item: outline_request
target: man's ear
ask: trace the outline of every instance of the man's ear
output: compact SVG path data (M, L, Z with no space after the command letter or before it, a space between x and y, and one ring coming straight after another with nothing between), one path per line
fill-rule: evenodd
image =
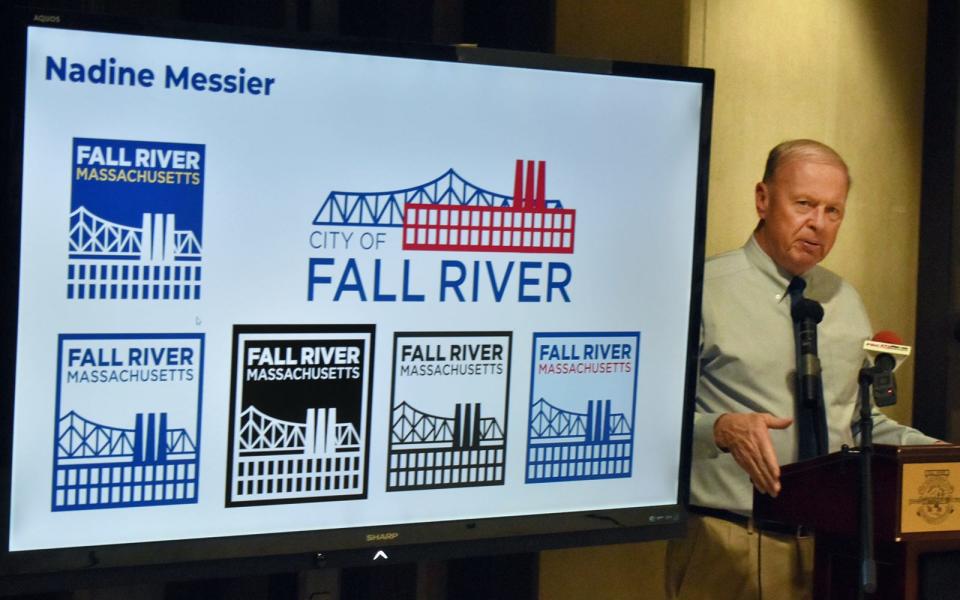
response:
M766 219L769 208L769 190L766 184L761 181L756 184L755 189L755 204L758 217L762 221Z

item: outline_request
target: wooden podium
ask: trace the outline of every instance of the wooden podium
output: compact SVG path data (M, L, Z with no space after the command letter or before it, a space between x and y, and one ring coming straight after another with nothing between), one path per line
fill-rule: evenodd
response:
M930 578L960 580L960 446L893 446L875 445L872 465L874 488L874 530L878 588L874 599L917 599L925 597L960 597L960 588L948 596L920 592L922 587L931 588ZM776 499L754 492L754 517L760 523L766 521L811 527L815 532L814 598L821 600L856 600L859 578L859 453L847 451L785 466L781 470L782 491Z

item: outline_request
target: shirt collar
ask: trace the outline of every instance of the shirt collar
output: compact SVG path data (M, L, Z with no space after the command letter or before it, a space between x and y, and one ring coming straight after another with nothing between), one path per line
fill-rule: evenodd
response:
M787 288L793 276L777 265L773 260L760 246L756 239L755 235L751 235L744 247L744 252L749 263L758 270L776 291L776 296L779 302L788 297ZM810 284L808 272L802 276Z

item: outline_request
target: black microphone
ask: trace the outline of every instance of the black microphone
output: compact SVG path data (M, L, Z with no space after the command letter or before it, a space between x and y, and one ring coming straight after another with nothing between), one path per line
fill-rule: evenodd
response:
M822 394L821 369L820 361L817 354L817 326L822 320L824 313L822 306L814 300L807 298L802 298L792 305L791 315L797 329L798 350L797 359L797 374L800 384L800 394L802 405L809 408L815 408Z
M820 361L817 355L817 324L822 320L824 312L822 306L812 299L800 297L793 301L791 308L796 344L796 366L798 457L802 460L827 454L829 448L828 433L824 403Z

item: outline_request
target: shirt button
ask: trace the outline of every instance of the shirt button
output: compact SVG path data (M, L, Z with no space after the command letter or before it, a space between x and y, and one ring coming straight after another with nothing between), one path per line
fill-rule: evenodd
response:
M782 295L780 294L776 294L775 297L778 301L779 300L782 298Z

